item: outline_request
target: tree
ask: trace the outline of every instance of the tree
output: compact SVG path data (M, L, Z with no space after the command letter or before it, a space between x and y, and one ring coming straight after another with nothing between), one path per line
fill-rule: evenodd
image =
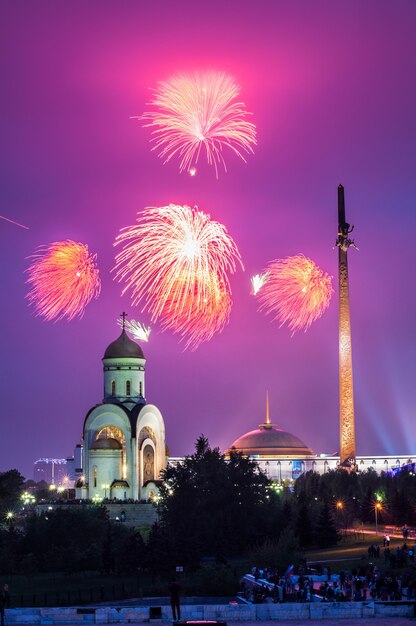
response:
M310 514L309 509L306 503L301 503L299 508L295 526L295 530L299 543L302 548L306 548L312 545L313 541L313 532L314 530Z
M176 466L168 466L162 475L163 483L160 493L159 511L162 530L171 543L177 559L181 560L181 564L197 565L202 556L212 556L221 561L243 549L247 549L248 545L260 539L265 527L264 521L269 508L268 479L259 469L256 463L232 450L228 459L215 448L211 448L207 439L202 434L196 442L194 454L187 457Z
M20 496L23 490L24 482L24 478L17 469L13 469L0 473L0 516L2 516L8 511L15 509L18 505Z
M325 502L322 506L316 523L315 532L315 536L316 542L319 547L329 547L335 545L339 540L339 536L337 532L333 517L331 514L328 503Z

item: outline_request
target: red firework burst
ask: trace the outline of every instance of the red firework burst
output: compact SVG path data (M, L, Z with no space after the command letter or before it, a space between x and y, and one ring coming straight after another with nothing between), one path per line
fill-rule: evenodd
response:
M28 276L27 283L31 286L27 296L30 304L34 306L36 313L48 320L72 319L77 316L82 317L85 307L93 297L97 298L100 292L101 286L99 275L99 271L96 266L96 256L89 253L87 245L68 240L53 243L48 246L40 246L32 257L28 257L34 260L27 271Z
M274 315L274 319L278 321L280 326L286 323L293 334L297 331L302 330L306 331L314 321L320 317L328 307L333 293L332 278L324 272L310 259L302 255L276 260L270 263L265 271L265 281L258 293L260 304L260 310Z

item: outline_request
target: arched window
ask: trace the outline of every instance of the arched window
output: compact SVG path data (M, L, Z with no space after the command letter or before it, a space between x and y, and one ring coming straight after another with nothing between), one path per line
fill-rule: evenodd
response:
M128 380L126 382L126 396L130 396L131 394L131 382L132 381Z
M116 382L113 380L111 383L111 395L114 396L116 395Z
M125 436L123 432L118 426L112 425L107 425L102 428L96 432L95 440L104 439L116 439L122 446L122 456L123 478L126 478L127 469L126 446L126 440Z
M141 381L139 384L139 395L142 396L143 396L143 384Z
M96 439L105 439L110 438L115 439L124 445L125 441L125 437L121 429L116 426L108 425L99 430L96 435Z
M150 480L154 480L155 457L154 448L150 445L145 445L143 452L143 484Z
M97 470L96 466L94 466L93 471L93 486L96 487L97 487Z

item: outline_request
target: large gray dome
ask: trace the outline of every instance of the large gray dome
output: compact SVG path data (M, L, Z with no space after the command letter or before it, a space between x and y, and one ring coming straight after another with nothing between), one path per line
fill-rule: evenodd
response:
M312 450L308 447L297 437L286 431L274 428L269 425L265 425L258 429L248 432L236 440L231 446L245 455L250 456L277 457L305 457L314 456Z
M137 343L130 339L124 329L123 330L119 338L108 345L103 358L105 359L118 358L135 358L144 359L144 355L142 349Z

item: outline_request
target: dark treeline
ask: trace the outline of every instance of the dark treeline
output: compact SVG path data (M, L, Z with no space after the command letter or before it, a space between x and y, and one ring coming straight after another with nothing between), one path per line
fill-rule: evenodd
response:
M383 524L401 526L405 524L416 526L416 509L414 504L416 500L416 477L412 469L403 469L395 474L387 473L378 474L372 470L361 473L349 473L343 470L331 471L322 475L311 472L307 472L296 481L294 488L294 494L298 501L308 502L311 507L311 498L331 504L335 510L337 502L342 503L342 508L334 512L335 516L339 518L339 524L350 526L354 520L365 523L374 523L375 516L374 509L376 500L382 503L382 509L379 514L379 521Z
M123 574L135 573L144 556L144 543L140 533L119 523L110 522L106 509L100 506L89 507L79 506L72 509L59 509L38 515L33 512L3 526L0 532L0 573L9 575L15 573L30 575L42 572L59 572L72 573L86 571L112 572Z
M86 505L59 509L38 515L30 511L7 520L7 511L17 507L24 480L16 470L0 474L0 573L72 572L89 571L130 574L142 570L153 574L171 572L177 564L194 568L206 560L224 564L231 559L244 557L253 562L267 562L283 567L299 558L303 550L312 547L326 547L336 544L339 538L339 530L355 523L374 523L374 506L376 499L383 503L379 516L379 524L416 525L416 512L412 504L416 499L416 478L411 471L404 470L395 476L387 474L378 475L373 471L349 474L344 470L331 471L323 475L309 472L297 479L294 485L278 485L270 481L254 462L233 451L227 459L202 436L196 442L195 452L176 466L169 466L163 473L163 484L158 502L159 522L153 525L145 541L138 532L124 524L110 522L105 507Z

